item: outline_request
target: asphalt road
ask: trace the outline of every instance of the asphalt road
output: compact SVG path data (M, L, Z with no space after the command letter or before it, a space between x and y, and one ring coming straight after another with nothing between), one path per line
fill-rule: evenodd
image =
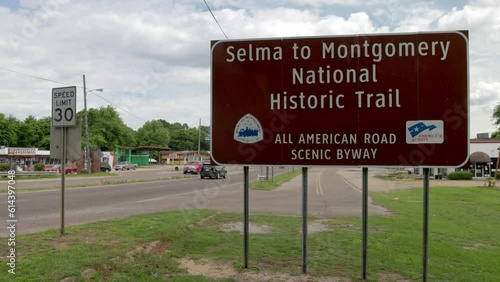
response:
M215 209L224 211L243 212L243 180L242 169L231 169L227 179L209 180L202 180L197 177L174 180L161 180L153 182L99 186L65 189L65 226L75 225L102 220L124 217L137 214L184 209ZM334 168L315 168L308 171L308 202L310 215L325 216L361 216L361 193L358 188L347 182ZM24 188L60 186L60 180L40 181L26 181L18 180L18 187L24 187L16 191L16 201L17 233L27 233L52 228L61 228L61 189L43 191L23 192ZM273 191L250 191L250 214L270 214L294 216L301 216L302 185L300 176ZM118 177L108 177L112 180L125 179L163 179L172 175L181 175L183 172L174 172L159 168L145 170L125 171ZM67 185L76 185L82 180L84 184L89 182L101 183L102 178L92 179L83 178L79 179L68 179ZM5 194L0 201L0 218L7 219L7 198ZM386 209L372 205L369 210L371 214L386 214ZM250 180L256 180L260 169L251 169ZM0 236L6 236L8 231L4 228L0 228ZM275 168L275 174L288 170Z

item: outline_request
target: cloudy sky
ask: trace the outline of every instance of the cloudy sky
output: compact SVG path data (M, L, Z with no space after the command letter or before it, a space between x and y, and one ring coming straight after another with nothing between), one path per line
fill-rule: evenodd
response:
M226 38L202 0L130 0L122 1L100 0L0 0L0 112L22 119L30 115L42 117L51 115L51 88L73 85L78 87L77 111L83 109L83 74L86 74L87 89L103 88L104 92L90 92L87 99L89 108L113 105L128 126L137 129L148 120L157 119L185 123L192 127L197 126L200 118L205 126L210 124L210 40ZM500 100L500 0L444 0L440 1L392 0L206 0L228 39L309 36L319 36L366 33L380 33L453 30L469 30L470 72L470 136L475 137L477 133L495 131L491 119L493 108Z

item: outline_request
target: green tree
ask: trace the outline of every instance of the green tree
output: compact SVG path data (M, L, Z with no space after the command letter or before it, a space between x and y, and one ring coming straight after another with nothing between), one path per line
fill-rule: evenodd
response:
M137 131L137 146L151 146L168 147L170 140L170 133L168 129L164 127L163 123L158 120L148 121L141 127Z
M171 133L171 140L169 146L172 150L180 151L181 150L195 150L195 144L194 139L192 135L188 130L182 129L174 129L170 131Z
M17 128L20 122L14 117L11 114L7 119L3 113L0 113L0 145L15 147L17 146Z
M35 147L42 150L49 150L50 148L50 135L51 121L51 117L47 116L36 121L36 133L37 135Z
M493 124L497 127L497 131L493 132L492 134L492 138L495 139L500 139L500 104L497 104L494 109L494 111L492 115Z
M28 116L24 121L20 122L17 131L18 140L17 145L19 147L35 147L39 149L49 149L50 145L50 117L38 119L32 116Z
M182 124L178 123L179 122L170 124L171 123L166 122L168 128L169 128L171 136L171 140L169 146L173 150L198 150L198 142L200 142L200 149L203 151L208 151L210 147L210 142L205 140L205 136L209 135L210 128L207 126L201 126L200 130L196 127L191 129L186 123Z
M18 146L21 147L34 147L35 144L38 139L42 138L38 136L37 123L36 119L32 116L30 114L24 121L19 124L18 131Z
M104 151L114 151L119 146L135 146L136 144L134 130L125 125L123 121L115 109L110 106L105 107L101 107L98 109L93 108L88 110L89 142L91 147L100 149ZM85 146L85 129L83 126L82 133L82 146ZM83 110L78 113L78 117L84 122L84 112Z

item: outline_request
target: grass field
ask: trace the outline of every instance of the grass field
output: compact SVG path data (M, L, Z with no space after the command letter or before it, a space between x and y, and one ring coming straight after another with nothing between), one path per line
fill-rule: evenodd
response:
M276 278L268 281L284 281L293 276L301 276L301 251L300 218L259 215L250 217L251 224L269 227L271 232L250 235L250 270L242 270L243 256L242 235L237 231L225 232L220 227L242 221L242 214L203 210L186 210L166 213L158 213L100 222L67 228L67 235L61 237L56 230L16 236L16 275L9 274L7 262L7 238L0 238L6 243L1 243L0 281L58 281L70 276L75 281L232 281L245 275L265 273L265 276L249 276L257 280L264 277ZM500 191L491 189L431 187L430 199L429 281L498 281L500 274L499 260L500 248ZM370 194L375 202L391 210L393 216L383 217L369 217L368 273L370 281L395 281L399 279L420 280L421 270L422 188ZM335 278L360 281L361 271L361 218L335 218L317 219L310 217L310 222L320 222L330 230L309 235L309 281L331 281ZM211 275L190 275L186 269L179 267L187 263L204 264Z

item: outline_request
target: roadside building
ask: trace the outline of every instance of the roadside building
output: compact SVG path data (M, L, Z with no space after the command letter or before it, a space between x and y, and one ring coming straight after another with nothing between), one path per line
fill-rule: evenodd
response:
M153 151L157 151L158 153L162 151L171 150L167 147L145 146L130 147L128 146L118 146L115 152L116 156L116 162L124 161L128 161L135 164L140 165L146 165L150 163L150 159L152 158L151 153Z
M173 151L167 150L165 151L160 151L160 158L162 164L177 165L183 165L190 161L196 160L201 161L206 160L210 160L210 151L201 151L199 154L198 151Z
M46 150L38 150L38 148L30 148L12 147L0 146L0 163L7 163L11 164L11 169L23 170L27 171L34 170L34 165L37 163L50 163L50 151Z
M485 177L494 176L500 152L500 140L496 139L488 139L485 138L481 139L470 139L470 156L468 162L464 168L468 170L472 173L474 177Z

